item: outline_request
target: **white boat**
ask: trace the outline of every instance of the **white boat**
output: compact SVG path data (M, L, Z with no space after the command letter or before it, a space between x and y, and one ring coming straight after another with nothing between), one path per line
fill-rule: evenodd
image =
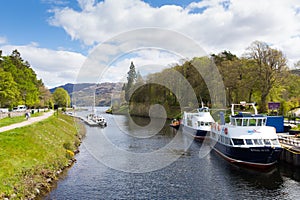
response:
M213 123L212 126L210 135L211 143L215 151L227 160L233 163L241 164L257 168L268 168L276 163L282 150L274 127L266 126L267 117L264 115L257 114L257 110L254 103L248 103L242 102L239 104L232 104L231 110L230 123L225 123L224 117L221 113L221 123ZM235 112L235 107L239 106L245 109L248 106L253 108L254 114L247 112Z
M215 122L213 118L210 113L210 109L207 107L203 107L198 109L197 108L197 112L185 112L183 113L183 117L181 123L183 130L183 132L189 135L190 135L196 139L198 139L202 140L206 137L207 133L211 131L211 124Z
M107 126L107 123L104 117L102 116L96 116L95 120L94 121L101 126Z
M87 121L91 121L101 126L107 126L107 123L104 117L102 116L100 116L94 113L90 113L92 114L88 114L87 117Z
M102 126L102 127L107 126L107 123L104 117L96 114L95 101L95 92L94 95L94 103L92 109L92 113L88 114L87 117L87 121L93 122L90 124L94 124Z

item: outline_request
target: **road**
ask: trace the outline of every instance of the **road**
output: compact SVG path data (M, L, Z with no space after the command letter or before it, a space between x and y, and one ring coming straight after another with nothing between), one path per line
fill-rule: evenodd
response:
M54 111L53 110L49 110L51 111L47 112L40 116L36 117L29 118L28 120L18 123L3 127L0 127L0 132L8 131L16 128L27 126L33 123L41 121L48 118L49 117L53 115Z

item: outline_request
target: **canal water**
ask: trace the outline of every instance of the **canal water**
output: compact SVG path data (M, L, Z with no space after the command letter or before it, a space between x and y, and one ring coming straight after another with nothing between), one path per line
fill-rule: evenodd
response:
M230 164L213 151L204 143L196 142L179 132L175 132L162 119L133 118L132 122L127 116L105 114L102 108L101 112L108 121L108 126L104 128L87 126L87 134L80 148L80 153L76 155L77 162L69 169L48 195L43 198L47 200L54 199L150 199L300 199L300 169L294 168L285 164L280 163L272 169L262 172L243 168ZM78 114L88 114L83 112Z

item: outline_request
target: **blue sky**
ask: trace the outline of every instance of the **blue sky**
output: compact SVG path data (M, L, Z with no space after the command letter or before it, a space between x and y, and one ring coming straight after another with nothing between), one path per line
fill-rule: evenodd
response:
M200 1L186 0L182 1L170 0L107 0L103 1L89 0L1 0L0 13L0 48L6 56L13 50L18 49L22 57L29 62L38 75L49 88L71 82L75 83L79 73L84 71L83 66L91 53L97 50L99 45L106 45L110 47L99 53L105 58L113 57L117 47L106 43L112 39L119 40L123 33L137 29L150 28L148 27L170 30L188 37L203 48L206 53L218 53L224 50L228 50L240 56L253 41L257 40L266 42L276 48L283 51L289 61L289 67L293 67L293 63L300 60L300 2L296 0L251 1L245 0L204 0ZM135 62L136 66L140 66L143 74L151 73L178 61L189 54L188 52L179 55L174 52L166 53L169 49L157 50L162 47L168 48L171 36L162 41L150 35L147 40L154 42L161 41L150 51L137 50L139 39L130 44L136 49L131 50L132 54L125 52L127 56L120 56L123 59L103 61L97 68L110 68L105 79L99 80L100 74L90 73L84 81L120 81L122 74L126 74L131 61ZM141 37L139 32L135 32L137 38ZM180 49L174 46L173 50Z
M31 42L38 43L40 47L50 48L51 49L66 49L72 51L79 51L87 55L88 47L82 45L80 41L76 40L72 40L70 36L66 34L62 28L56 27L49 25L48 21L52 16L51 10L58 7L60 8L69 7L75 10L81 10L76 0L64 0L60 1L52 0L1 0L2 5L0 9L0 30L0 36L5 37L9 43L16 45L24 45ZM181 1L171 0L167 0L163 1L159 0L146 0L147 3L154 7L159 7L165 5L171 4L185 7L190 4L194 0L185 0ZM99 0L95 2L100 2Z
M65 48L74 51L78 50L81 51L81 46L79 41L72 41L70 37L67 35L63 29L49 25L48 21L52 14L49 10L53 9L56 6L62 7L63 6L71 6L78 9L77 1L68 1L65 3L60 5L60 4L51 3L51 1L31 0L5 0L0 3L2 3L0 10L0 28L0 36L5 37L8 43L16 45L25 45L32 42L37 43L42 47L53 49Z

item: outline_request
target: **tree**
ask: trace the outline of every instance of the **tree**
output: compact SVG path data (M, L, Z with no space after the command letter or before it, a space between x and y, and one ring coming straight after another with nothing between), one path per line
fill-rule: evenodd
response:
M53 99L55 104L56 104L60 107L67 107L69 106L71 102L70 97L68 93L65 89L61 88L57 88L54 92L53 95Z
M265 113L267 110L267 98L270 93L271 89L281 82L281 81L284 76L281 75L286 71L287 67L286 68L287 61L285 57L282 52L276 49L270 48L268 44L263 42L255 41L247 49L246 55L251 59L255 60L256 68L256 75L259 86L260 97L259 108L260 112Z
M0 107L6 107L10 106L12 102L16 100L18 98L19 94L18 88L16 83L13 79L13 77L10 72L5 72L0 66Z
M39 100L40 100L38 105L36 106L41 107L52 107L50 106L52 102L52 95L48 88L46 88L43 82L41 81L43 80L39 80L38 82L39 86L39 91L40 95L39 96Z
M19 104L24 104L30 107L33 106L37 105L39 102L39 87L36 73L33 70L30 66L30 65L27 61L23 61L20 54L17 50L14 50L10 56L2 56L0 65L3 70L11 74L14 82L17 84L18 94L17 98L16 98L11 102L11 106L15 106Z
M130 67L130 68L127 74L128 74L127 79L127 83L124 88L125 90L125 99L128 103L129 101L131 96L132 90L132 88L137 78L137 74L135 70L135 67L132 61Z

